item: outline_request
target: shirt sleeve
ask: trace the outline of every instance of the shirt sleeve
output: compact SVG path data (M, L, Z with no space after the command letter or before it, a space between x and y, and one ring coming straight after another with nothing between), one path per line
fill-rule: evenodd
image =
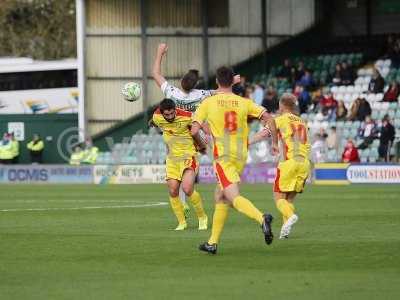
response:
M165 97L167 98L171 98L171 97L177 88L174 86L170 84L166 81L161 85L161 90Z
M197 122L201 125L203 124L207 117L208 104L207 106L208 101L203 101L199 106L193 116L192 119L193 122Z
M264 107L258 105L251 100L247 100L248 102L248 116L254 118L260 119L263 113L266 111Z
M153 123L157 126L159 127L160 122L158 121L160 121L159 114L155 113L154 112L152 119Z

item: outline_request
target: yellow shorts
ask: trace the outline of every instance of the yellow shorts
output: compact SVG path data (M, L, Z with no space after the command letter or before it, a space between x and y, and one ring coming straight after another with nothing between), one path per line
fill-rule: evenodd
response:
M302 159L298 160L294 159L289 159L278 164L274 187L274 192L295 192L300 193L303 191L306 180L310 173L310 161L307 159Z
M241 161L232 161L220 159L220 160L214 162L213 164L216 175L219 182L220 186L224 189L233 183L237 183L240 182L240 176L244 168L245 164L245 162Z
M179 159L173 159L167 158L166 161L166 179L174 179L179 181L183 180L182 179L183 174L186 169L192 169L197 175L199 165L196 159L197 158L193 156L192 158L188 159L181 160Z

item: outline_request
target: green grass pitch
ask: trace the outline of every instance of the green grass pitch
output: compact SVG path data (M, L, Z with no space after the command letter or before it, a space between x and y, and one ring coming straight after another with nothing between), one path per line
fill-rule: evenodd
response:
M260 228L253 221L231 210L219 247L219 255L211 256L197 250L198 244L208 239L209 233L196 231L196 219L192 213L187 232L174 232L175 220L168 205L150 206L143 205L168 201L165 185L73 186L31 186L2 185L0 191L0 299L238 299L400 299L400 185L358 185L334 187L311 186L299 197L296 206L300 218L289 240L281 241L276 238L271 246L265 246ZM241 191L261 209L271 211L275 217L274 232L278 236L281 220L273 204L270 185L244 185ZM211 220L213 208L212 197L213 185L202 185L197 188L204 198L208 215ZM26 210L42 208L46 210Z

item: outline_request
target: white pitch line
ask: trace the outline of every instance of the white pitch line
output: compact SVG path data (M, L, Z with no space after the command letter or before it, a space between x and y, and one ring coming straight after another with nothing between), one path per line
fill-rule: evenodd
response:
M0 212L10 212L29 211L46 211L67 210L82 210L103 209L109 209L130 208L139 208L148 207L161 206L168 205L168 203L164 202L156 202L158 203L154 203L135 205L111 206L95 206L81 207L59 208L37 208L15 209L0 209Z
M22 199L18 199L16 200L4 200L0 201L1 204L1 202L20 203L43 203L52 202L61 203L59 202L72 203L74 202L79 203L85 203L89 202L102 203L137 203L137 201L131 200L90 200L92 199L86 200L78 200L72 199L74 200L63 199L57 200L53 200L39 199L41 200L35 199L28 200Z

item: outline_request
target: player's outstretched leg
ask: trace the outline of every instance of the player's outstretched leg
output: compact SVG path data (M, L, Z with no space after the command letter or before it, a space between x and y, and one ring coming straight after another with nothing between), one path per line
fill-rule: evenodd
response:
M178 221L178 226L174 229L177 230L185 230L187 227L186 219L185 219L183 207L182 203L178 195L179 194L179 190L180 182L176 180L170 178L167 182L169 190L170 197L169 198L171 207Z
M240 195L238 185L239 184L235 183L230 185L224 189L224 194L225 198L229 200L232 204L234 208L243 214L256 221L260 224L264 234L265 241L268 245L272 243L273 237L272 229L271 228L271 224L273 219L272 215L267 213L263 215L260 210L257 209L250 200Z
M203 206L203 202L201 197L199 193L194 189L195 174L194 170L190 169L186 169L182 177L182 184L181 182L182 189L190 201L193 206L197 216L199 224L198 229L201 230L207 230L208 224L208 219Z

